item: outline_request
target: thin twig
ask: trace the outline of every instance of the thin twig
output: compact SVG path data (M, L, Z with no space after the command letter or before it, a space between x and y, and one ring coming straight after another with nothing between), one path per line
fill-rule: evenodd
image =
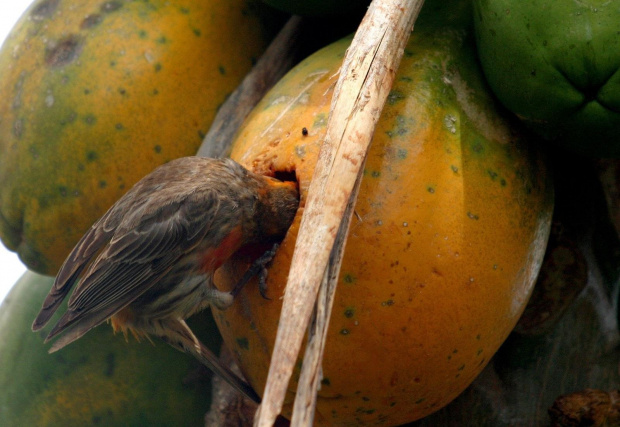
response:
M333 97L326 135L310 186L292 261L281 313L280 322L262 403L254 423L261 427L271 427L281 410L287 388L316 299L339 230L346 236L355 198L355 188L363 167L370 142L381 111L390 89L406 43L424 0L374 0L356 34L344 60ZM335 249L335 256L327 275L334 290L345 239L341 238L341 246ZM320 357L313 357L315 367L305 375L316 387L323 344L311 345ZM327 320L332 303L323 301L324 308L316 311ZM312 419L306 415L295 416L294 425L301 425ZM314 405L305 399L298 406L313 409Z
M293 15L274 39L251 71L246 76L242 82L221 107L214 120L197 153L201 157L223 157L229 154L233 138L237 130L249 113L265 94L294 64L296 53L300 46L299 38L302 30L302 18Z

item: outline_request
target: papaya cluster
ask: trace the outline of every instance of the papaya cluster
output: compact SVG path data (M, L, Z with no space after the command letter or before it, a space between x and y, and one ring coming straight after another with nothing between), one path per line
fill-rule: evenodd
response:
M315 422L320 425L398 425L423 418L448 404L480 374L512 330L526 306L542 264L554 206L554 191L548 161L554 150L566 148L593 156L618 156L618 59L605 48L618 45L617 21L620 11L611 1L599 7L584 0L564 10L560 3L501 0L447 2L427 0L405 52L371 145L347 245L324 358L323 378ZM35 0L0 49L0 238L31 270L18 283L0 309L0 381L0 425L201 425L210 400L209 379L189 357L163 346L124 340L102 326L67 349L49 357L40 337L28 329L52 281L52 277L81 235L133 184L161 163L196 153L220 105L248 73L289 13L307 15L319 23L325 14L359 17L370 1L190 0ZM297 65L264 98L237 133L230 157L258 173L281 172L298 180L303 206L329 116L331 93L351 37L333 42ZM268 299L261 298L251 282L228 311L199 315L197 333L217 349L222 339L257 392L264 388L290 263L301 218L301 209L268 271ZM231 289L249 260L234 256L215 276L220 289ZM565 18L555 27L547 24L560 8ZM575 31L564 32L566 21Z

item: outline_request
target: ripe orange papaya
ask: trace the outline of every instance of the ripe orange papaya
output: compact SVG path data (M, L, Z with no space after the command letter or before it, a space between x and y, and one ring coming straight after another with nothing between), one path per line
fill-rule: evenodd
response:
M126 340L120 335L114 336L109 326L103 325L93 330L81 339L58 352L49 355L43 341L46 332L35 334L31 332L30 325L53 282L51 278L27 271L16 284L0 307L0 425L9 427L26 426L146 425L151 426L177 425L188 426L204 426L204 415L209 409L211 397L210 374L190 356L177 351L160 341L138 343L132 338ZM192 318L192 328L204 343L216 351L222 342L209 310Z
M37 0L19 20L0 52L0 239L10 249L16 251L29 268L44 274L54 274L73 246L90 225L139 179L157 166L177 157L195 154L219 106L249 70L266 45L269 35L265 23L274 17L253 0L157 0L145 1L91 0Z
M445 406L473 381L510 333L526 305L541 264L548 237L553 203L553 189L544 159L514 121L496 103L485 84L475 56L469 13L469 2L427 2L409 42L373 137L351 224L330 323L322 367L322 378L315 421L320 425L397 425L416 420ZM232 349L245 375L259 392L264 388L279 319L282 298L305 200L325 129L336 75L351 39L344 39L317 52L292 70L257 106L236 137L231 157L255 171L267 174L294 174L300 186L301 208L268 271L266 300L252 285L246 287L229 310L214 314L227 346ZM224 289L232 288L248 261L238 256L218 270L215 281ZM296 385L293 377L284 411L289 414Z

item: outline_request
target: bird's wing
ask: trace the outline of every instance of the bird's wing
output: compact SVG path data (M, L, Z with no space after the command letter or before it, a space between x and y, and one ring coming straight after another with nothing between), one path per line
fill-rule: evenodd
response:
M111 239L88 268L70 299L67 311L49 333L47 341L73 325L79 324L79 333L72 339L67 341L65 345L82 335L128 305L160 280L175 264L183 255L199 244L210 228L220 208L220 199L215 191L204 190L189 193L171 200L160 206L149 202L140 206L139 210L127 213ZM82 270L85 266L77 266L76 271Z
M55 312L73 286L84 269L101 249L108 243L120 221L118 214L111 208L105 215L100 218L80 240L76 245L61 267L57 275L54 283L51 289L43 303L40 311L32 325L32 330L37 331L44 327Z

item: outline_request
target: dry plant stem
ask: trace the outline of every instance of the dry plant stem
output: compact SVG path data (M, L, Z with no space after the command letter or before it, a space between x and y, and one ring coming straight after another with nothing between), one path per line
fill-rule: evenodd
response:
M201 157L223 157L229 154L234 135L251 110L271 87L294 65L295 55L300 46L299 39L302 27L302 19L297 16L292 16L271 43L254 67L237 88L220 108L214 120L197 153Z
M322 376L321 365L333 303L338 278L348 230L361 180L361 173L355 183L354 188L334 243L334 247L329 258L328 266L320 286L312 321L308 331L309 336L299 380L293 410L292 425L299 426L313 425L318 388Z
M327 132L310 187L290 270L275 344L262 403L255 419L255 426L270 427L281 410L286 391L316 299L320 283L325 273L330 255L347 206L351 203L355 183L361 173L373 132L390 89L412 27L424 0L374 0L361 24L345 57L333 97ZM340 260L335 260L332 270L338 271Z

